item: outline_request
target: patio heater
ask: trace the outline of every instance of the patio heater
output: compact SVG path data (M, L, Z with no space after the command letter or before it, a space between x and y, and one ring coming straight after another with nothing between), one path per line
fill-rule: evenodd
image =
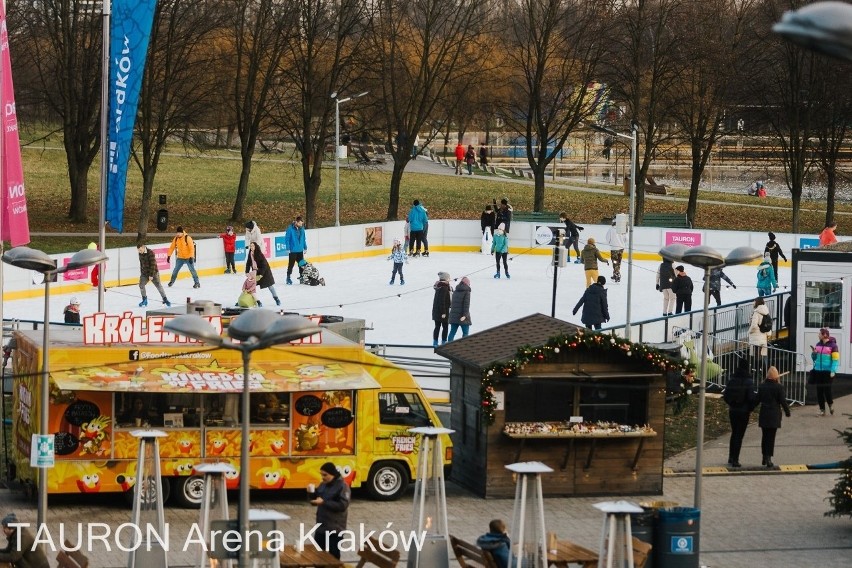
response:
M426 534L421 549L414 548L408 555L407 568L449 568L450 548L443 460L443 451L440 436L454 432L454 430L438 427L418 427L407 430L412 434L421 436L421 444L418 461L418 467L413 506L412 529L416 535Z
M632 568L634 564L630 513L644 513L642 508L636 504L621 500L597 503L592 506L605 513L599 550L599 567L610 568Z
M228 542L229 536L240 530L240 523L236 520L220 519L211 521L210 525L212 541L210 550L211 568L220 568L233 566L238 554L241 561L246 555L250 558L249 568L279 568L281 561L279 557L282 531L281 522L291 519L288 515L273 510L259 509L250 509L248 515L247 541L241 544L238 551L233 548L233 542Z
M231 568L234 563L230 560L221 560L214 564L215 560L209 560L207 552L210 548L209 534L211 534L212 524L215 520L229 520L227 492L225 474L230 473L236 473L236 469L228 463L204 463L195 467L195 470L203 475L203 497L200 512L198 528L205 539L206 546L202 547L198 559L197 568L207 568L212 565L221 568Z
M509 564L510 568L548 568L548 563L544 517L544 504L541 481L541 474L554 472L552 468L540 462L521 462L505 466L516 478L516 488L511 529L512 552Z
M164 431L145 429L132 431L131 435L139 440L137 464L137 478L135 482L131 525L138 528L137 536L140 540L131 544L128 561L128 568L163 568L168 566L166 549L156 538L148 539L155 534L165 538L165 522L159 447L158 439L167 435Z

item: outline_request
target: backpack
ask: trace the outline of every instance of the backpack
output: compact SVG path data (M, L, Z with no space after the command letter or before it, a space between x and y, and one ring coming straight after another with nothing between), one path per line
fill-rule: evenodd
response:
M759 331L763 333L767 333L772 331L773 322L772 317L768 314L764 314L759 322L758 327Z

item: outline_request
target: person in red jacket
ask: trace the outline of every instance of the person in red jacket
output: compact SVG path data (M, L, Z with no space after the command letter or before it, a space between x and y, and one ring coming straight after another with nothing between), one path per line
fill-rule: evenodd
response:
M829 224L827 224L819 236L819 246L822 247L833 244L837 243L837 239L835 233L837 226L837 222L832 222Z
M455 149L456 167L455 171L457 175L463 175L463 168L465 161L465 157L466 151L460 140L459 140Z
M226 267L225 274L236 273L234 262L235 247L236 235L231 225L226 227L225 232L218 236L223 240L223 244L226 262Z

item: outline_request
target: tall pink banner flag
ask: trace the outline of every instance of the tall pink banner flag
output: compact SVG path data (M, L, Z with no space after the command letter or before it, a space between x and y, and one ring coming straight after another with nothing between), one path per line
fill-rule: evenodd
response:
M10 241L13 247L28 244L30 240L26 196L24 181L12 78L5 7L0 2L0 85L0 109L2 109L2 119L3 131L0 137L0 155L2 159L0 166L0 187L3 191L0 195L0 210L2 214L0 238Z

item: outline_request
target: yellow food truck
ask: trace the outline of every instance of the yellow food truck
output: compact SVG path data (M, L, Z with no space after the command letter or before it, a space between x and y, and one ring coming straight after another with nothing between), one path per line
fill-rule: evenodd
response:
M50 408L39 408L42 349L42 331L16 331L13 358L14 382L13 441L16 476L31 490L37 482L37 470L30 466L31 435L38 432L41 412L49 412L49 432L54 434L55 465L48 469L48 493L128 492L135 484L138 443L132 432L150 426L168 434L159 440L164 500L171 494L182 507L200 506L204 481L194 468L203 462L228 462L237 472L226 480L229 488L239 488L242 420L250 420L250 485L252 489L304 488L320 482L319 465L332 460L352 487L365 486L375 500L396 500L415 477L420 439L408 432L409 428L441 424L420 388L409 373L328 330L297 342L253 352L250 369L251 415L240 416L243 368L240 351L213 348L171 335L161 327L170 316L92 315L83 320L83 330L52 330L49 354ZM451 462L451 441L444 435L445 466Z

